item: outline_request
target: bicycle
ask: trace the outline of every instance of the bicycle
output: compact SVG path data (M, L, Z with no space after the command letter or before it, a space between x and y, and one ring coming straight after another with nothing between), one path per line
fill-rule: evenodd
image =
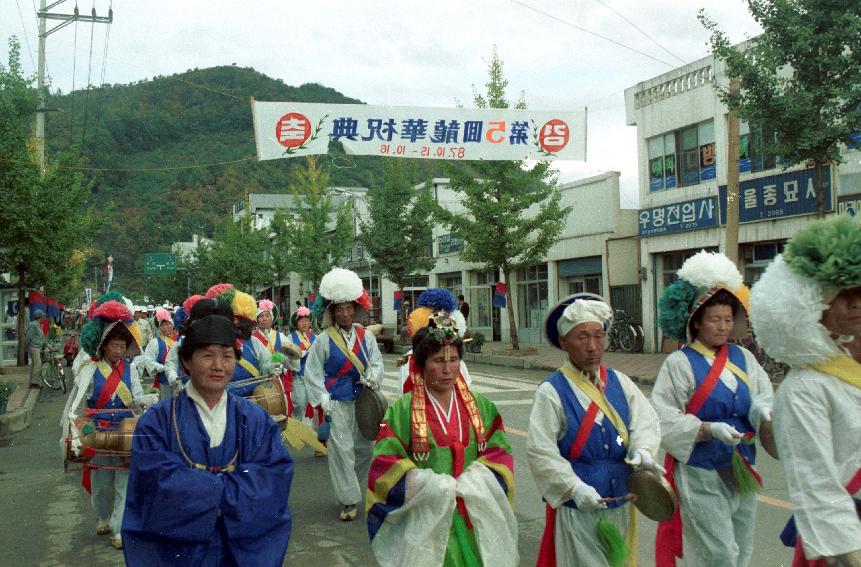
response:
M41 357L42 355L41 379L44 385L53 390L61 390L66 393L67 389L65 375L65 371L63 367L64 358L61 350L58 344L54 342L50 342L43 347Z
M610 328L607 333L608 339L607 351L632 352L638 352L642 350L644 338L644 332L641 325L637 322L624 311L620 309L615 311L613 320Z

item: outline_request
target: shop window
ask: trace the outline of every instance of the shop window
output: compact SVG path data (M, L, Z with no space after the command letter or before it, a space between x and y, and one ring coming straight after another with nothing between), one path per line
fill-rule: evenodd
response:
M739 126L739 173L758 172L775 168L777 160L775 154L771 151L769 142L774 142L774 133L763 132L761 128L751 129L747 123L741 122Z
M601 295L601 275L591 275L593 276L572 277L566 278L567 288L567 295L586 292Z
M650 181L650 191L693 185L716 178L716 167L714 125L713 121L707 121L647 139L647 149L649 157Z
M522 328L540 328L548 306L547 264L545 263L518 270L517 277L518 325Z

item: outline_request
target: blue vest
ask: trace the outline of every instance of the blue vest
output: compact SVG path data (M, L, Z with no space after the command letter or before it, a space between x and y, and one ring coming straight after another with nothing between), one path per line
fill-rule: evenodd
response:
M351 365L351 369L333 381L333 379L347 361L346 355L336 346L333 340L329 336L329 353L324 365L325 387L333 400L348 401L355 401L365 386L357 382L361 377L355 365ZM367 369L368 363L365 357L366 346L364 344L357 357ZM356 341L360 340L357 333Z
M702 421L727 423L743 434L755 431L747 417L751 404L750 390L745 382L736 377L737 387L735 394L719 379L706 401L696 415ZM734 447L718 440L697 443L686 464L697 467L710 470L730 468ZM697 389L710 371L711 366L705 357L686 345L682 350L690 362L696 382ZM736 345L730 343L728 360L746 372L746 363L743 350ZM741 444L736 447L751 464L755 464L755 444Z
M110 423L108 429L116 429L123 418L133 417L132 411L126 412L112 411L108 412L91 414L90 418L95 421L106 421ZM107 377L102 374L97 364L92 378L93 382L93 392L91 397L87 401L87 407L95 409L96 404L107 381ZM120 397L114 394L102 409L114 410L128 408ZM131 392L130 370L131 364L125 361L125 367L124 372L121 377L121 381L128 389Z
M619 435L617 430L606 416L601 424L595 423L585 445L577 459L572 461L568 458L586 410L576 398L571 383L559 370L546 379L558 393L566 416L567 428L564 435L558 442L558 447L563 457L569 460L573 470L582 481L594 487L603 498L626 496L627 492L627 480L630 468L623 462L627 455L627 447L618 441ZM630 428L630 414L629 407L617 375L612 369L608 368L605 394L608 401L616 410L629 430ZM625 501L608 503L608 507L621 506ZM564 506L576 508L574 501L570 499Z
M157 339L158 350L157 359L157 363L164 365L169 349L166 343L160 335ZM168 381L165 372L160 372L156 374L156 382L160 385L167 385ZM176 340L173 346L177 346Z
M303 356L300 360L300 368L298 372L294 372L294 376L303 377L306 363L307 360L307 356ZM302 342L299 337L298 331L293 331L290 335L290 340L297 346L301 348ZM312 345L316 339L316 335L311 334L309 341L309 345Z
M242 341L242 345L241 358L249 363L260 371L260 366L255 353L252 339ZM232 382L252 378L252 375L237 361L231 381ZM254 389L257 384L249 384L239 387L231 388L231 391L238 396L246 397L251 395Z

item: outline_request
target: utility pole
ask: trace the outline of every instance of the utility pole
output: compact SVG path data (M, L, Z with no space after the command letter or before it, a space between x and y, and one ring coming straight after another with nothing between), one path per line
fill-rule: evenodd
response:
M727 132L728 141L727 146L727 214L724 243L725 247L724 254L738 266L739 262L739 245L738 241L739 221L739 167L738 163L739 141L739 120L731 108L728 115ZM731 79L729 89L731 94L738 91L738 80Z
M40 104L36 117L36 133L38 141L40 164L43 174L45 170L45 112L50 111L45 106L46 101L45 88L45 59L46 37L76 21L95 23L112 23L113 15L112 8L109 8L107 17L97 15L95 7L93 7L90 16L81 16L76 5L73 14L50 13L47 11L66 1L58 0L46 5L47 0L40 0L40 9L37 14L39 19L39 35L37 88L39 96ZM48 19L61 21L61 23L48 30L46 25Z

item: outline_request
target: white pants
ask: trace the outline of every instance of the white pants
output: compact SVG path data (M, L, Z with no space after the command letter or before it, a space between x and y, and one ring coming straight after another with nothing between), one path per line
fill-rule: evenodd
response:
M355 401L332 401L331 431L328 443L328 463L332 485L338 502L343 505L356 504L362 501L367 483L368 474L374 442L366 439L360 433L355 416Z
M111 531L116 535L120 534L125 506L128 477L128 470L111 470L103 468L94 468L91 474L91 485L92 491L91 502L100 520L108 520ZM103 456L97 456L92 459L92 463L100 467L119 467L124 465L119 457Z
M608 563L597 534L597 528L598 520L602 518L615 524L624 537L627 533L629 505L623 505L615 508L591 512L587 512L563 506L559 507L556 511L556 521L554 535L555 539L556 561L557 567L608 567Z
M41 368L42 364L41 357L41 348L29 348L30 370L30 385L41 385Z
M304 377L300 376L294 374L293 379L291 396L294 407L293 413L291 417L309 423L316 431L318 426L315 418L309 419L305 417L306 408L309 401Z
M681 518L683 526L683 549L685 564L721 567L744 567L748 565L752 554L756 507L756 494L742 495L726 485L716 471L677 464L675 477L679 493Z

